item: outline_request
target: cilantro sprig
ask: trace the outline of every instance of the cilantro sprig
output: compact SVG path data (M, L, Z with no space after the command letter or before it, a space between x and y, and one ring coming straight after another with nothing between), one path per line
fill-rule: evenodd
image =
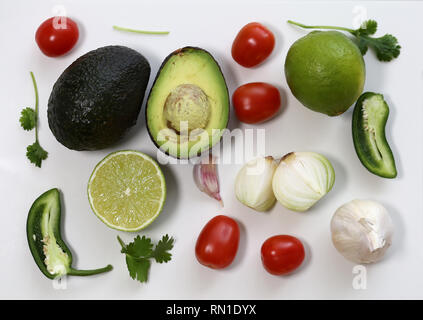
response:
M42 161L46 159L48 155L47 151L44 150L39 143L38 134L38 112L39 102L38 91L36 81L33 72L30 72L34 88L35 94L35 109L29 107L25 108L21 111L21 116L19 120L22 128L27 131L35 130L35 142L27 147L27 151L26 155L30 162L35 164L37 167L41 167Z
M118 235L117 238L122 248L120 253L124 253L126 257L126 262L129 273L132 279L137 280L142 283L147 281L151 263L150 259L154 259L158 263L166 263L171 260L171 253L169 252L173 247L174 239L165 234L155 247L150 238L137 236L134 241L126 245Z
M288 23L299 26L299 27L309 29L329 29L345 31L356 37L356 42L362 54L365 55L369 47L375 51L377 58L381 61L390 61L399 56L401 47L398 43L398 41L396 37L390 34L386 34L381 37L371 37L377 32L377 22L374 20L370 20L364 21L360 27L356 30L348 28L332 26L309 26L289 20Z

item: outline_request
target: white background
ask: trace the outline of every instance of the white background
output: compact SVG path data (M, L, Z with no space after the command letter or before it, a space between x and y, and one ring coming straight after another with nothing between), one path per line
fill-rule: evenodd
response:
M422 152L422 42L418 34L423 28L423 4L416 2L291 2L263 1L238 3L225 1L14 1L0 1L0 30L1 48L0 71L0 131L1 135L0 162L1 227L0 236L0 298L80 299L93 298L143 299L160 298L321 299L422 298L423 277ZM157 241L166 232L176 239L172 261L167 264L152 263L149 283L141 284L130 278L116 238L118 234L128 243L135 235L109 229L91 212L86 194L87 181L96 163L111 151L131 148L156 156L156 150L146 132L143 107L136 127L117 145L106 150L91 152L71 151L59 144L49 130L46 113L48 98L54 83L63 70L78 57L90 50L110 44L126 45L137 50L147 57L152 67L149 89L162 60L173 50L186 45L200 46L211 52L220 64L226 78L230 94L241 84L254 81L270 82L280 88L283 101L282 112L274 119L258 126L241 125L232 114L229 128L266 128L266 152L277 157L291 151L315 151L327 155L336 170L336 183L331 193L307 213L290 212L277 204L269 213L257 213L237 203L233 190L234 180L239 164L219 166L224 209L196 189L191 178L193 165L175 165L163 167L168 187L168 196L164 210L157 220L143 232ZM391 108L387 129L387 136L395 156L399 174L396 180L383 179L371 174L361 165L354 151L350 129L352 108L340 117L332 118L306 109L295 100L287 87L283 72L284 59L289 46L307 32L286 24L288 18L309 24L329 24L351 27L359 10L356 6L362 6L370 17L379 21L378 36L388 32L397 36L402 47L400 58L388 63L379 63L371 51L365 57L367 74L365 90L383 93ZM330 238L329 223L332 215L339 206L355 198L368 198L380 201L391 213L396 229L393 244L383 261L367 267L367 289L359 291L352 288L354 264L347 261L334 249ZM73 277L68 280L66 290L55 290L51 282L40 273L31 256L26 240L25 227L27 212L35 198L52 187L59 187L63 194L63 233L75 256L74 266L78 268L98 268L110 263L115 267L110 273L84 278ZM242 228L240 247L235 261L228 269L217 271L205 268L196 261L194 250L196 238L204 224L215 215L222 213L237 218ZM35 31L41 22L56 13L54 9L57 4L63 5L68 15L78 21L81 32L79 42L72 52L62 58L49 58L41 54L34 40ZM275 33L277 44L270 58L262 66L247 70L233 62L230 53L232 41L241 27L252 20L262 22ZM276 234L290 234L299 237L306 244L307 258L303 266L291 276L275 277L265 272L260 262L260 246L265 239ZM35 167L25 158L25 147L33 142L33 134L20 129L18 120L21 108L34 105L34 95L29 71L33 71L38 82L40 97L40 143L50 154L41 169ZM152 36L123 33L112 30L114 24L133 28L171 30L169 36Z

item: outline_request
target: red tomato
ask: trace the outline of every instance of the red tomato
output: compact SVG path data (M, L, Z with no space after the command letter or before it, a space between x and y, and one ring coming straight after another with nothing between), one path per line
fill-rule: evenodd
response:
M235 258L238 248L240 233L238 223L233 219L223 215L218 215L209 221L202 230L197 240L195 250L197 259L201 264L214 269L222 269L230 265Z
M279 235L268 238L263 244L261 248L261 257L264 268L270 273L274 275L283 275L291 272L299 267L305 258L305 253L303 245L300 240L292 236L286 235Z
M232 56L235 61L245 67L252 67L257 65L264 61L271 53L275 45L275 38L272 32L258 22L253 22L244 26L239 32L232 45Z
M63 55L72 49L78 40L79 34L78 26L72 19L65 17L53 17L43 22L36 31L35 39L41 51L46 55L50 57L55 57Z
M281 104L281 99L279 91L277 88L267 83L259 82L249 83L241 86L234 91L232 98L232 102L237 116L240 121L251 124L265 121L271 118L279 111Z

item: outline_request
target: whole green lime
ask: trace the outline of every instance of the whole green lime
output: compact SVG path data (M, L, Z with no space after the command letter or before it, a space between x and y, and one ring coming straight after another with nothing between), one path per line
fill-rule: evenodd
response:
M285 62L285 74L287 82L294 96L305 106L312 110L326 114L330 116L335 116L344 113L358 98L363 90L365 79L365 65L361 52L352 40L339 31L313 31L295 42L289 49Z

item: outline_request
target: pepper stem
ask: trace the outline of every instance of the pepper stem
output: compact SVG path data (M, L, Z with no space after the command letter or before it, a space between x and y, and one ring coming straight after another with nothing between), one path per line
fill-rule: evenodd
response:
M76 276L88 276L102 273L111 271L113 269L112 265L107 265L106 267L97 269L89 270L78 270L71 268L69 270L67 274L69 275Z
M354 34L355 30L343 27L331 26L311 26L305 25L297 22L291 21L293 20L288 20L287 22L294 25L298 26L302 28L309 29L329 29L346 31L350 33Z

